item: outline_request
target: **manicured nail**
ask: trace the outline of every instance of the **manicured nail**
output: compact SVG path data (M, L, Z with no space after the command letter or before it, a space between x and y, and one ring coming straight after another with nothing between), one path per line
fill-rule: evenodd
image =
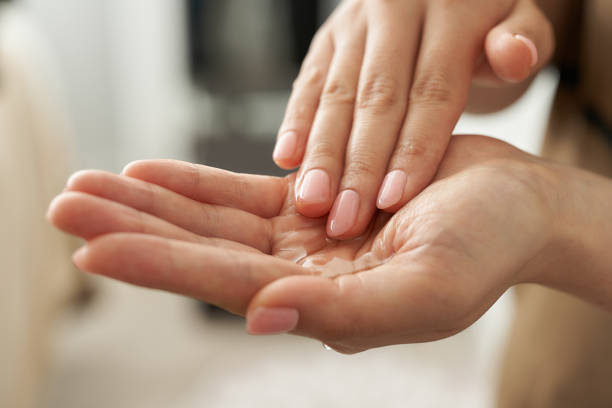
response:
M273 154L273 159L276 161L280 161L290 159L292 159L296 149L297 145L297 133L293 131L289 131L282 134L279 138L274 149Z
M276 334L289 332L294 329L297 325L299 317L299 313L296 309L288 308L277 308L259 307L248 313L246 317L247 320L246 327L248 333L257 335L260 334Z
M352 190L345 190L338 196L330 213L330 218L328 234L332 237L337 237L343 235L352 228L356 220L359 208L360 201L359 194Z
M330 179L326 172L320 169L315 169L307 172L304 177L299 191L298 198L302 202L310 204L323 203L329 201L331 193L330 190Z
M387 174L383 182L377 201L377 207L380 209L386 209L398 203L402 198L407 179L406 172L399 170L394 170Z
M538 52L537 48L533 42L528 38L520 34L514 34L513 37L518 40L524 43L528 48L531 54L531 63L530 67L534 67L538 62Z

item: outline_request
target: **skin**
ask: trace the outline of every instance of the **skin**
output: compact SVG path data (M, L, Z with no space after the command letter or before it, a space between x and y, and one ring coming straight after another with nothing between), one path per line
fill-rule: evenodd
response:
M99 171L78 172L69 181L65 191L51 203L47 217L58 228L86 239L87 243L73 258L80 269L138 285L169 291L201 299L247 317L247 330L256 334L286 331L318 339L339 351L349 353L390 344L427 341L447 337L469 326L507 289L518 282L537 282L578 294L612 310L612 260L604 242L612 241L612 222L605 204L612 199L610 180L541 161L502 142L481 136L454 136L433 183L393 216L380 212L360 240L334 241L327 239L325 218L306 218L296 210L294 195L295 175L279 178L237 174L182 162L158 160L132 163L121 176ZM326 262L338 257L354 261L368 252L383 261L330 278L320 274L336 268ZM315 270L303 266L311 261L325 266ZM305 257L296 262L294 255L305 250ZM290 326L279 324L294 319Z
M316 34L296 81L279 132L274 158L279 166L287 169L301 166L296 176L295 203L300 214L316 218L332 212L326 227L328 236L341 239L350 239L360 235L368 228L377 208L393 213L401 208L427 186L433 178L443 157L456 122L466 106L475 111L483 112L502 108L522 94L533 74L546 65L554 49L554 40L551 25L532 0L458 0L345 0ZM481 95L493 89L495 103ZM318 177L307 179L312 170L318 170Z

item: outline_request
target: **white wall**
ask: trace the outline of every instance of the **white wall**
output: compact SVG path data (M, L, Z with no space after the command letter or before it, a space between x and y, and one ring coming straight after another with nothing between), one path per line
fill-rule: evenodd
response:
M25 7L39 23L41 29L48 37L48 43L54 47L66 87L68 104L77 139L77 149L84 153L81 158L81 164L90 167L113 168L116 142L115 123L111 104L112 90L110 85L108 51L105 20L107 2L96 0L21 0Z
M191 159L192 115L189 94L185 16L184 2L175 0L108 0L108 21L111 79L114 91L119 154L120 163L142 158L157 158L161 157Z
M184 51L183 1L173 0L21 0L40 24L58 54L68 92L68 100L77 137L77 147L81 154L81 166L118 170L128 161L139 158L170 157L190 159L188 152L191 118L189 109Z

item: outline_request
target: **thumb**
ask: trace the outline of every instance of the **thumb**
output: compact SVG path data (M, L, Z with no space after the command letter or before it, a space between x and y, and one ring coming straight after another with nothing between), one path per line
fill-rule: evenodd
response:
M271 282L254 296L247 309L247 331L252 334L271 334L287 332L317 339L339 352L353 353L380 346L409 342L429 341L452 335L467 326L468 322L463 321L464 313L456 314L465 309L463 302L456 295L456 286L441 284L439 279L434 286L430 277L434 272L415 271L410 275L396 265L388 265L355 274L342 275L332 279L315 276L290 276Z
M531 0L520 0L511 13L506 19L489 31L485 41L485 57L475 73L475 80L497 83L511 83L522 82L538 71L548 63L554 51L554 35L552 26L546 17Z

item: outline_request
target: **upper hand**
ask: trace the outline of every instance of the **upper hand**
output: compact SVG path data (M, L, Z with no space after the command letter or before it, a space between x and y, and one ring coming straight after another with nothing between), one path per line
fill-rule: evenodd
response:
M445 151L452 131L465 106L472 79L495 86L528 78L549 60L553 47L553 36L549 23L531 0L390 0L348 0L343 2L316 35L295 83L279 133L274 159L282 168L294 168L301 164L296 181L296 207L301 214L311 217L319 217L331 212L327 225L327 234L331 237L345 239L357 236L365 231L377 208L394 213L428 185L434 176Z
M285 331L316 338L342 352L353 352L381 345L431 340L454 334L471 324L510 286L526 279L551 233L550 215L541 180L532 169L539 166L533 158L499 141L479 136L455 136L433 183L393 216L379 212L362 237L352 241L329 241L324 218L305 218L295 209L294 192L295 175L279 178L236 174L176 161L148 161L132 163L121 176L97 171L80 172L71 178L66 189L50 206L49 218L57 227L88 240L88 244L73 258L79 268L139 285L177 292L219 305L235 313L247 315L249 332L258 333Z

